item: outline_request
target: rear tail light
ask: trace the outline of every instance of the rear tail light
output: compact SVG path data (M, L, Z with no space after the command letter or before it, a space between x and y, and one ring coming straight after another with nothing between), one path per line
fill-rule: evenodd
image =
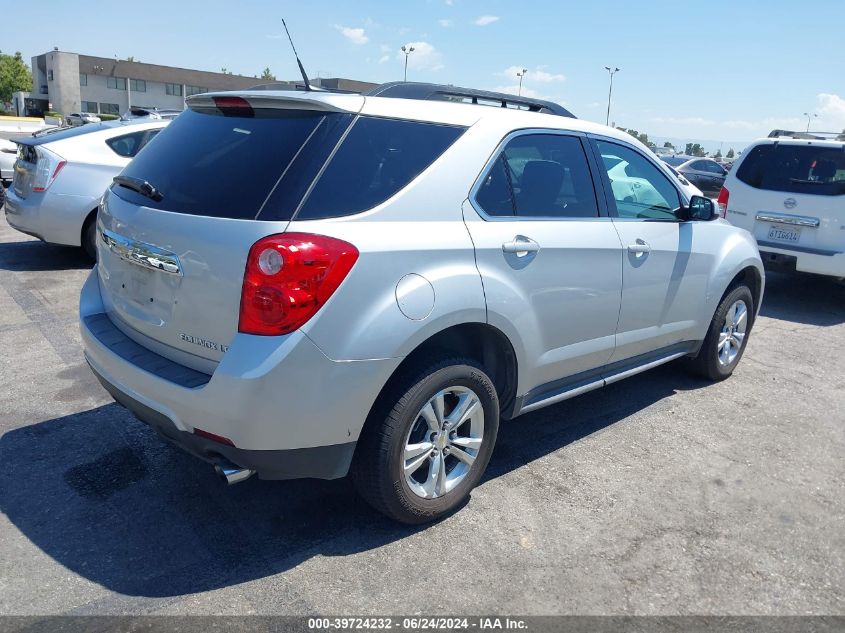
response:
M727 211L729 198L729 191L724 187L722 187L718 196L717 201L720 216L723 218L726 218Z
M239 332L260 335L283 335L298 329L319 311L343 281L357 260L359 252L352 244L330 237L300 233L285 233L266 237L255 243L250 250L245 271L240 307Z
M36 192L44 192L50 187L66 164L66 161L59 155L40 146L35 148L37 159L35 170L35 175L32 185L32 190Z

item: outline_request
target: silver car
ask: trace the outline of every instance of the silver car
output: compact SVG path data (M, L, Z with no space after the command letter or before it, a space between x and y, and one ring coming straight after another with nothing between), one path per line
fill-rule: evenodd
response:
M13 183L9 189L5 207L6 219L12 228L50 243L83 247L92 259L96 256L95 218L100 199L112 180L132 159L170 121L154 121L137 123L110 122L54 131L36 136L16 139L18 152Z
M66 117L66 122L68 126L75 127L91 123L98 123L102 120L95 114L84 112L80 113L72 113Z
M337 478L350 474L361 495L377 509L399 521L422 524L459 507L480 480L493 451L500 419L509 420L679 358L711 381L729 377L742 356L763 295L764 271L752 236L717 217L710 199L688 198L672 174L639 142L612 128L549 112L410 98L397 89L382 96L271 91L205 94L187 98L189 108L120 174L102 200L97 225L99 260L80 293L80 324L87 363L111 395L166 438L211 464L231 483L257 473L262 479ZM637 177L615 189L607 171L622 160Z

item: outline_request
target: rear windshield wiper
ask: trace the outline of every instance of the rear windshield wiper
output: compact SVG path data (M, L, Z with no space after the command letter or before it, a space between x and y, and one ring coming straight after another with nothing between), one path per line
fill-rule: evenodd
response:
M163 199L163 195L154 185L143 179L127 176L120 175L113 178L113 181L120 186L125 187L153 200L158 202Z
M796 178L789 178L790 182L798 184L807 184L818 185L831 184L826 181L818 180L812 180Z

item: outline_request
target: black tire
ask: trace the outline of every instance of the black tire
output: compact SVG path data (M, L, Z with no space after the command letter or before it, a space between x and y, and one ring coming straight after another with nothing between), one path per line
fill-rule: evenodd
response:
M394 520L408 524L421 524L443 517L463 504L484 473L495 445L499 420L499 402L494 384L481 366L474 360L462 356L442 359L430 359L416 364L390 383L381 396L361 433L351 471L353 482L359 494L373 507ZM421 423L420 411L439 391L453 387L470 389L477 397L484 413L482 440L474 461L454 488L435 498L422 498L410 488L404 473L404 454L406 439ZM457 458L444 453L443 461L447 469L459 466Z
M96 263L97 259L96 236L96 213L87 220L82 230L82 246L86 254L91 261Z
M697 374L713 381L718 381L726 379L732 374L739 362L747 345L754 321L755 309L752 292L746 285L737 285L729 290L723 298L715 312L703 344L696 357L690 360L690 367ZM725 363L719 361L719 344L720 336L728 311L738 301L743 301L747 309L746 319L748 319L743 339L738 351L732 361Z

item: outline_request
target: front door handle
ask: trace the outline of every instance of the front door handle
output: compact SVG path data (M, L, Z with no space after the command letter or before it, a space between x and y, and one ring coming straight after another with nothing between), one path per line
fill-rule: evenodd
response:
M627 246L628 252L640 256L649 253L651 249L650 245L643 240L638 238L635 244L631 244Z
M503 252L508 253L514 253L519 257L523 257L529 253L537 253L540 249L540 245L532 239L521 235L516 235L512 241L503 243L502 248Z

